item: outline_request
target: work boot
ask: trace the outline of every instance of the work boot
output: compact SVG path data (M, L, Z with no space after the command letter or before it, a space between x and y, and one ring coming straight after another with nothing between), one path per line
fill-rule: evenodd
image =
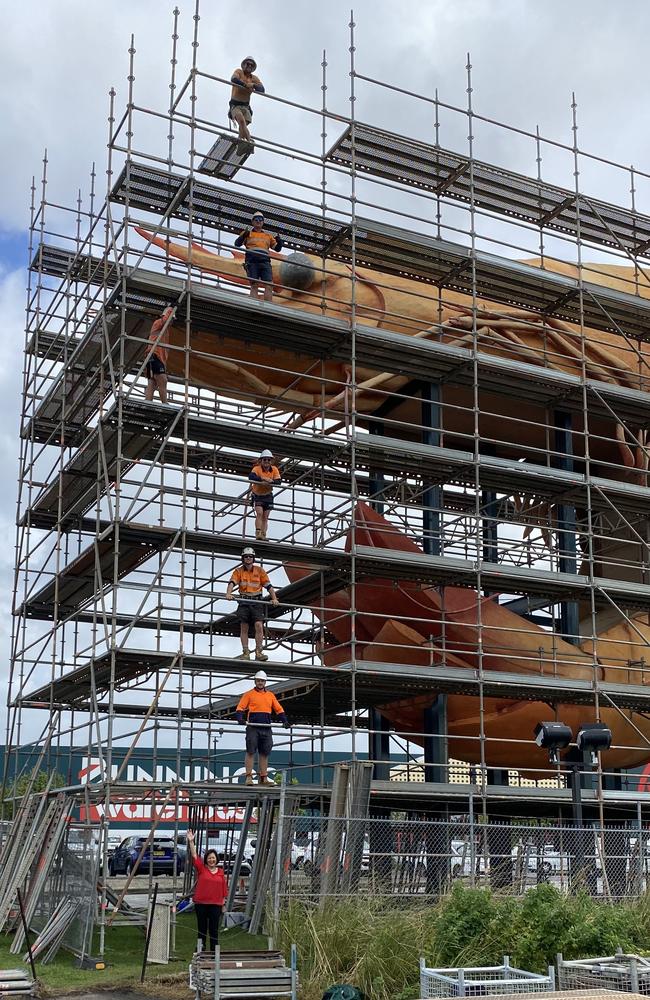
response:
M275 782L274 782L268 778L268 775L260 775L258 780L258 784L261 785L271 787L275 787Z
M250 660L251 656L250 652L248 649L244 649L240 655L236 657L237 659L242 660Z
M254 781L251 773L246 775L245 784L247 786L252 786L254 785Z
M255 534L256 540L260 540L264 538L264 536L261 529L257 528L256 527L256 532Z
M268 661L269 657L261 649L257 649L255 655L256 660L264 662Z

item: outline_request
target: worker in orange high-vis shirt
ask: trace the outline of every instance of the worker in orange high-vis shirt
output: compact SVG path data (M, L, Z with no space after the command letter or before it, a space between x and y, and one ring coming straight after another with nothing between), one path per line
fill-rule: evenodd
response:
M251 286L251 297L259 298L259 289L263 289L263 299L271 302L273 277L269 250L279 251L283 245L281 238L269 232L264 229L264 217L262 212L256 211L252 216L250 228L243 231L234 242L236 247L244 246L246 250L244 264Z
M254 676L255 687L243 694L238 704L236 712L237 721L241 724L246 724L246 754L245 759L246 785L253 785L253 769L255 752L259 757L259 785L274 785L268 778L268 760L273 744L271 725L273 714L277 715L278 719L286 729L290 727L286 714L273 692L266 690L267 674L261 669Z
M259 461L253 467L248 477L251 484L251 501L255 510L256 526L256 538L263 540L267 538L269 515L273 507L273 487L281 484L281 478L279 470L273 463L273 456L271 450L265 449L261 454Z
M152 325L149 337L150 346L148 352L145 372L147 379L147 384L145 392L145 400L153 401L155 388L157 389L162 403L167 404L167 380L166 367L168 355L169 334L174 311L173 307L167 306L161 315Z
M253 625L255 636L255 659L267 662L268 657L263 651L263 629L266 607L262 600L264 587L268 590L271 598L271 603L276 607L279 603L276 593L265 570L255 564L255 552L250 546L242 550L242 565L234 570L227 587L226 599L230 600L234 599L234 590L237 586L239 594L237 615L240 621L240 632L242 652L238 658L249 660L251 655L248 647L249 635L249 627Z

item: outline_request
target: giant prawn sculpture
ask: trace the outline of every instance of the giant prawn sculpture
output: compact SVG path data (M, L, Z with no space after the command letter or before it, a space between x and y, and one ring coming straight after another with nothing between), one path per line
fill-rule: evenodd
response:
M273 258L273 303L337 318L349 318L353 310L360 324L458 346L477 344L482 352L650 392L650 346L607 331L583 330L548 316L465 295L364 268L351 269L343 263L298 253ZM650 681L643 659L650 660L650 621L646 613L627 618L614 611L597 616L595 638L587 615L582 643L575 645L498 605L496 595L482 596L466 588L448 586L440 590L412 583L365 579L355 587L355 655L362 660L422 664L436 663L522 674L554 674L582 680L640 684ZM316 372L312 359L292 351L290 336L265 353L235 337L220 336L217 357L213 335L193 329L189 380L232 396L254 399L290 413L293 427L324 411L341 419L350 403L349 369L343 363L325 359ZM543 768L545 757L531 739L535 724L551 714L573 727L595 719L594 707L483 697L481 712L475 695L449 695L448 726L451 756L473 763L528 769ZM546 448L547 413L536 401L483 394L479 418L481 437L498 442L498 454L520 460ZM614 417L590 419L591 473L647 485L648 446L644 429L625 425ZM627 525L613 515L596 530L595 559L606 563L606 576L641 580L641 564L648 562L647 520ZM617 707L601 704L599 717L612 729L614 748L605 755L607 768L633 767L650 760L650 718L641 712ZM408 377L356 367L354 402L360 426L390 396L396 403L390 419L417 425L421 419L418 401L399 395ZM236 284L248 285L241 253L228 259L194 244L185 247L139 229L140 234L171 256ZM418 553L418 546L367 505L359 503L347 542ZM324 662L333 667L349 658L351 594L346 589L326 599L318 612L337 642L321 652ZM443 443L456 442L473 433L472 390L443 385ZM430 695L387 704L380 709L398 730L421 742L422 712L432 701ZM599 265L584 275L588 280L628 291L633 277L630 268ZM578 414L573 430L573 448L577 465L584 459L582 425ZM170 351L168 371L182 376L185 363L183 351ZM575 278L578 273L573 265L544 262L547 267ZM170 344L185 345L185 327L171 327ZM650 298L650 282L637 276L636 293ZM286 572L293 582L308 572L288 563ZM546 517L545 538L550 545L552 512Z

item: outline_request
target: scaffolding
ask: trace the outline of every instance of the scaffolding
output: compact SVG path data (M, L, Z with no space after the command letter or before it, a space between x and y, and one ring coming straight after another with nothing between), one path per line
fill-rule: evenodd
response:
M188 75L179 82L179 11L173 19L169 107L142 108L135 96L136 50L131 38L126 108L120 114L110 91L105 194L92 168L89 201L66 208L49 200L46 155L40 185L32 184L30 259L21 428L7 782L40 769L64 768L76 746L98 761L97 781L82 781L69 766L66 790L82 807L98 806L105 864L111 803L141 801L167 819L222 803L277 823L299 805L327 814L334 791L322 754L331 741L345 736L348 758L374 763L371 814L427 815L575 817L576 783L585 816L639 827L647 817L643 794L625 774L650 759L648 644L650 640L648 425L650 421L649 331L650 175L581 150L574 99L571 144L496 122L475 112L469 58L465 108L375 80L359 72L351 19L349 107L328 108L327 58L322 61L322 107L310 107L271 93L258 99L279 104L297 135L321 136L301 150L258 133L254 157L240 155L224 121L200 116L226 102L229 80L201 70L197 0ZM267 609L268 672L295 726L287 741L312 749L312 783L269 790L197 780L126 782L125 765L136 746L146 746L155 771L159 751L170 746L202 754L222 731L235 732L234 707L252 672L237 656L238 621L225 600L226 583L251 532L247 476L260 448L271 448L283 467L269 539L255 542L257 556L280 589L280 607ZM591 772L569 758L551 766L534 747L531 719L606 720L615 742ZM226 256L256 208L291 252L275 264L273 302L248 296L241 263ZM144 400L144 371L151 324L170 303L174 309L167 404ZM358 118L365 94L379 90L395 108L416 102L422 136L409 138ZM530 177L479 158L492 136L532 166ZM390 748L423 768L425 781L390 781ZM628 208L582 192L583 174L589 182L632 192ZM469 137L462 152L445 147L445 135ZM467 783L453 781L459 760L470 765Z

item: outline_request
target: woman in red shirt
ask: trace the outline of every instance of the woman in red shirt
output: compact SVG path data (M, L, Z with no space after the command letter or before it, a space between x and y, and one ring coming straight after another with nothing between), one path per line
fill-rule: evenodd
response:
M216 851L212 849L207 850L202 861L197 855L194 833L191 829L187 833L187 842L194 867L198 876L193 895L197 920L199 938L205 951L208 934L211 952L218 943L218 933L222 910L228 891L228 885Z

